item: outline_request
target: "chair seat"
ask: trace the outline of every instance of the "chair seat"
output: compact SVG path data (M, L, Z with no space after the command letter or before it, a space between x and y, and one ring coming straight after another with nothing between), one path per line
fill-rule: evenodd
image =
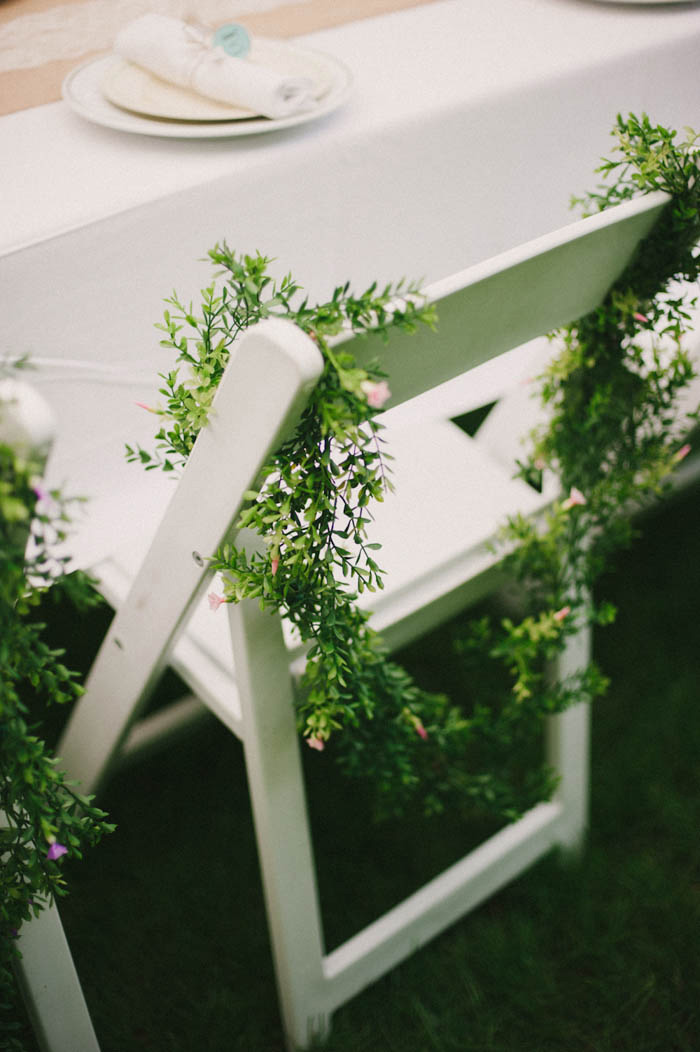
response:
M370 531L371 539L384 544L377 559L386 571L384 590L363 593L362 606L371 611L376 630L408 623L412 614L450 594L468 579L474 592L477 580L495 565L496 557L488 546L496 527L512 513L536 514L545 507L549 499L512 476L481 445L450 421L422 419L417 427L404 415L396 426L389 425L384 433L391 456L394 489L378 507ZM234 677L230 630L223 610L212 611L204 596L175 646L170 663L194 691L232 729L238 733L239 712ZM139 485L139 517L130 533L120 521L121 542L113 555L93 567L106 599L117 608L124 601L173 488L151 474L152 494ZM302 650L291 631L285 632L292 660L301 656ZM393 628L391 642L396 645L408 637L398 628ZM460 591L459 606L465 603Z

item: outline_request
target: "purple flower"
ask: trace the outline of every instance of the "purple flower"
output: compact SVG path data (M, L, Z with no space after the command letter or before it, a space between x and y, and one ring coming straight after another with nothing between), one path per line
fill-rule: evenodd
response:
M45 489L39 484L35 484L32 486L32 490L37 500L38 501L47 500L51 497L49 491Z
M55 860L68 853L67 847L55 841L50 844L47 854L47 859L54 861Z

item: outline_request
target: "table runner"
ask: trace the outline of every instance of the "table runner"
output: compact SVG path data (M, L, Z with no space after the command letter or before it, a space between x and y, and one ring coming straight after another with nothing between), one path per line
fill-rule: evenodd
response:
M0 115L60 100L62 82L67 73L81 62L109 49L117 29L132 18L153 10L181 17L195 17L214 26L230 21L241 21L251 32L272 37L291 37L395 11L432 3L436 0L334 0L333 4L324 0L196 0L105 0L64 0L58 5L55 0L6 0L0 7Z

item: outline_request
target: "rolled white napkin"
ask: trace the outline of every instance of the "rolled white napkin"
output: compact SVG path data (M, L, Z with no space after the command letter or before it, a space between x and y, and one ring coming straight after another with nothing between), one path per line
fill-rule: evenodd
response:
M131 22L120 31L115 41L114 50L118 55L167 81L192 90L206 97L241 107L270 118L283 118L311 108L315 105L314 86L309 78L282 75L252 61L227 55L221 47L213 47L200 30L180 20L157 14L147 14Z

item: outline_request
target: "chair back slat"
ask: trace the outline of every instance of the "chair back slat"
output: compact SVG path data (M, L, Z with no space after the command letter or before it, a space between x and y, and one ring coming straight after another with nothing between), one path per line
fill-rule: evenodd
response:
M459 375L508 350L580 317L597 307L630 260L640 240L648 234L670 197L660 191L622 204L527 243L427 287L426 298L438 306L438 332L421 327L415 335L392 330L386 343L378 336L354 338L353 350L362 365L378 359L388 375L392 396L386 407L394 406Z

